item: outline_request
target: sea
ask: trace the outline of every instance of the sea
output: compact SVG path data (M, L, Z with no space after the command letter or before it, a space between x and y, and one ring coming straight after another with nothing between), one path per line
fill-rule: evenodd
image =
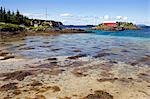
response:
M12 42L5 40L1 40L1 50L7 50L16 55L24 57L34 59L32 58L37 58L42 59L51 57L68 56L72 56L81 55L92 58L97 58L105 60L118 61L130 63L131 62L137 61L143 59L143 57L150 57L150 28L148 27L144 28L144 27L139 30L135 30L115 31L108 31L94 30L90 30L87 28L92 33L76 33L55 35L47 36L27 36L20 40L10 41ZM147 62L146 64L150 64L150 61ZM85 26L84 29L86 29Z

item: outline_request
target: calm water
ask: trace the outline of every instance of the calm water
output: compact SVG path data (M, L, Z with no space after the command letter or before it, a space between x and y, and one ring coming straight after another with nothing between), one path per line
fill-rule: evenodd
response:
M96 34L101 35L106 35L115 36L128 37L135 37L146 38L150 38L150 28L144 28L141 30L130 30L122 31L112 32L100 31L96 30L96 32L95 30Z
M19 56L23 56L29 58L44 58L60 56L69 56L81 54L85 54L88 56L94 57L98 54L108 53L110 54L99 58L113 60L117 60L121 61L128 62L140 59L141 58L146 55L150 57L150 29L146 29L134 31L123 31L113 32L95 31L95 33L85 34L65 34L54 36L29 36L24 39L24 40L12 42L4 42L8 44L4 46L2 46L6 49ZM74 51L78 49L78 52Z

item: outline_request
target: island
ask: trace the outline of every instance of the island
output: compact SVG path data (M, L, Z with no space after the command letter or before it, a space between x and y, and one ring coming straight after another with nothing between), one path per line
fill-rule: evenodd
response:
M117 31L130 30L139 30L140 28L136 25L131 22L121 22L111 21L108 21L104 22L100 24L93 28L91 28L95 30L99 30L112 31Z

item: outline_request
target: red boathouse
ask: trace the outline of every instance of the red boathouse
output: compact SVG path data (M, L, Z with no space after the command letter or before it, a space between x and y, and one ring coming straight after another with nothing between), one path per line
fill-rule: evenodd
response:
M111 27L117 27L117 23L115 22L111 22L107 21L109 22L103 22L103 25Z

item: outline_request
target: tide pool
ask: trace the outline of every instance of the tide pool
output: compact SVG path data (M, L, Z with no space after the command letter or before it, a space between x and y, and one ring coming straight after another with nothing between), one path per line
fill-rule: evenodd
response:
M45 58L61 56L73 56L81 54L83 54L90 57L95 57L99 55L99 57L97 58L116 61L129 62L139 60L143 57L146 56L150 56L150 34L149 29L142 29L144 30L130 31L132 30L124 31L113 32L99 31L95 31L95 33L91 33L85 34L81 33L75 34L63 34L59 35L43 36L28 36L24 38L24 39L20 41L15 41L9 42L8 43L6 39L5 42L1 42L1 43L6 43L0 46L5 50L9 50L12 53L14 53L19 56L22 56L28 58Z

